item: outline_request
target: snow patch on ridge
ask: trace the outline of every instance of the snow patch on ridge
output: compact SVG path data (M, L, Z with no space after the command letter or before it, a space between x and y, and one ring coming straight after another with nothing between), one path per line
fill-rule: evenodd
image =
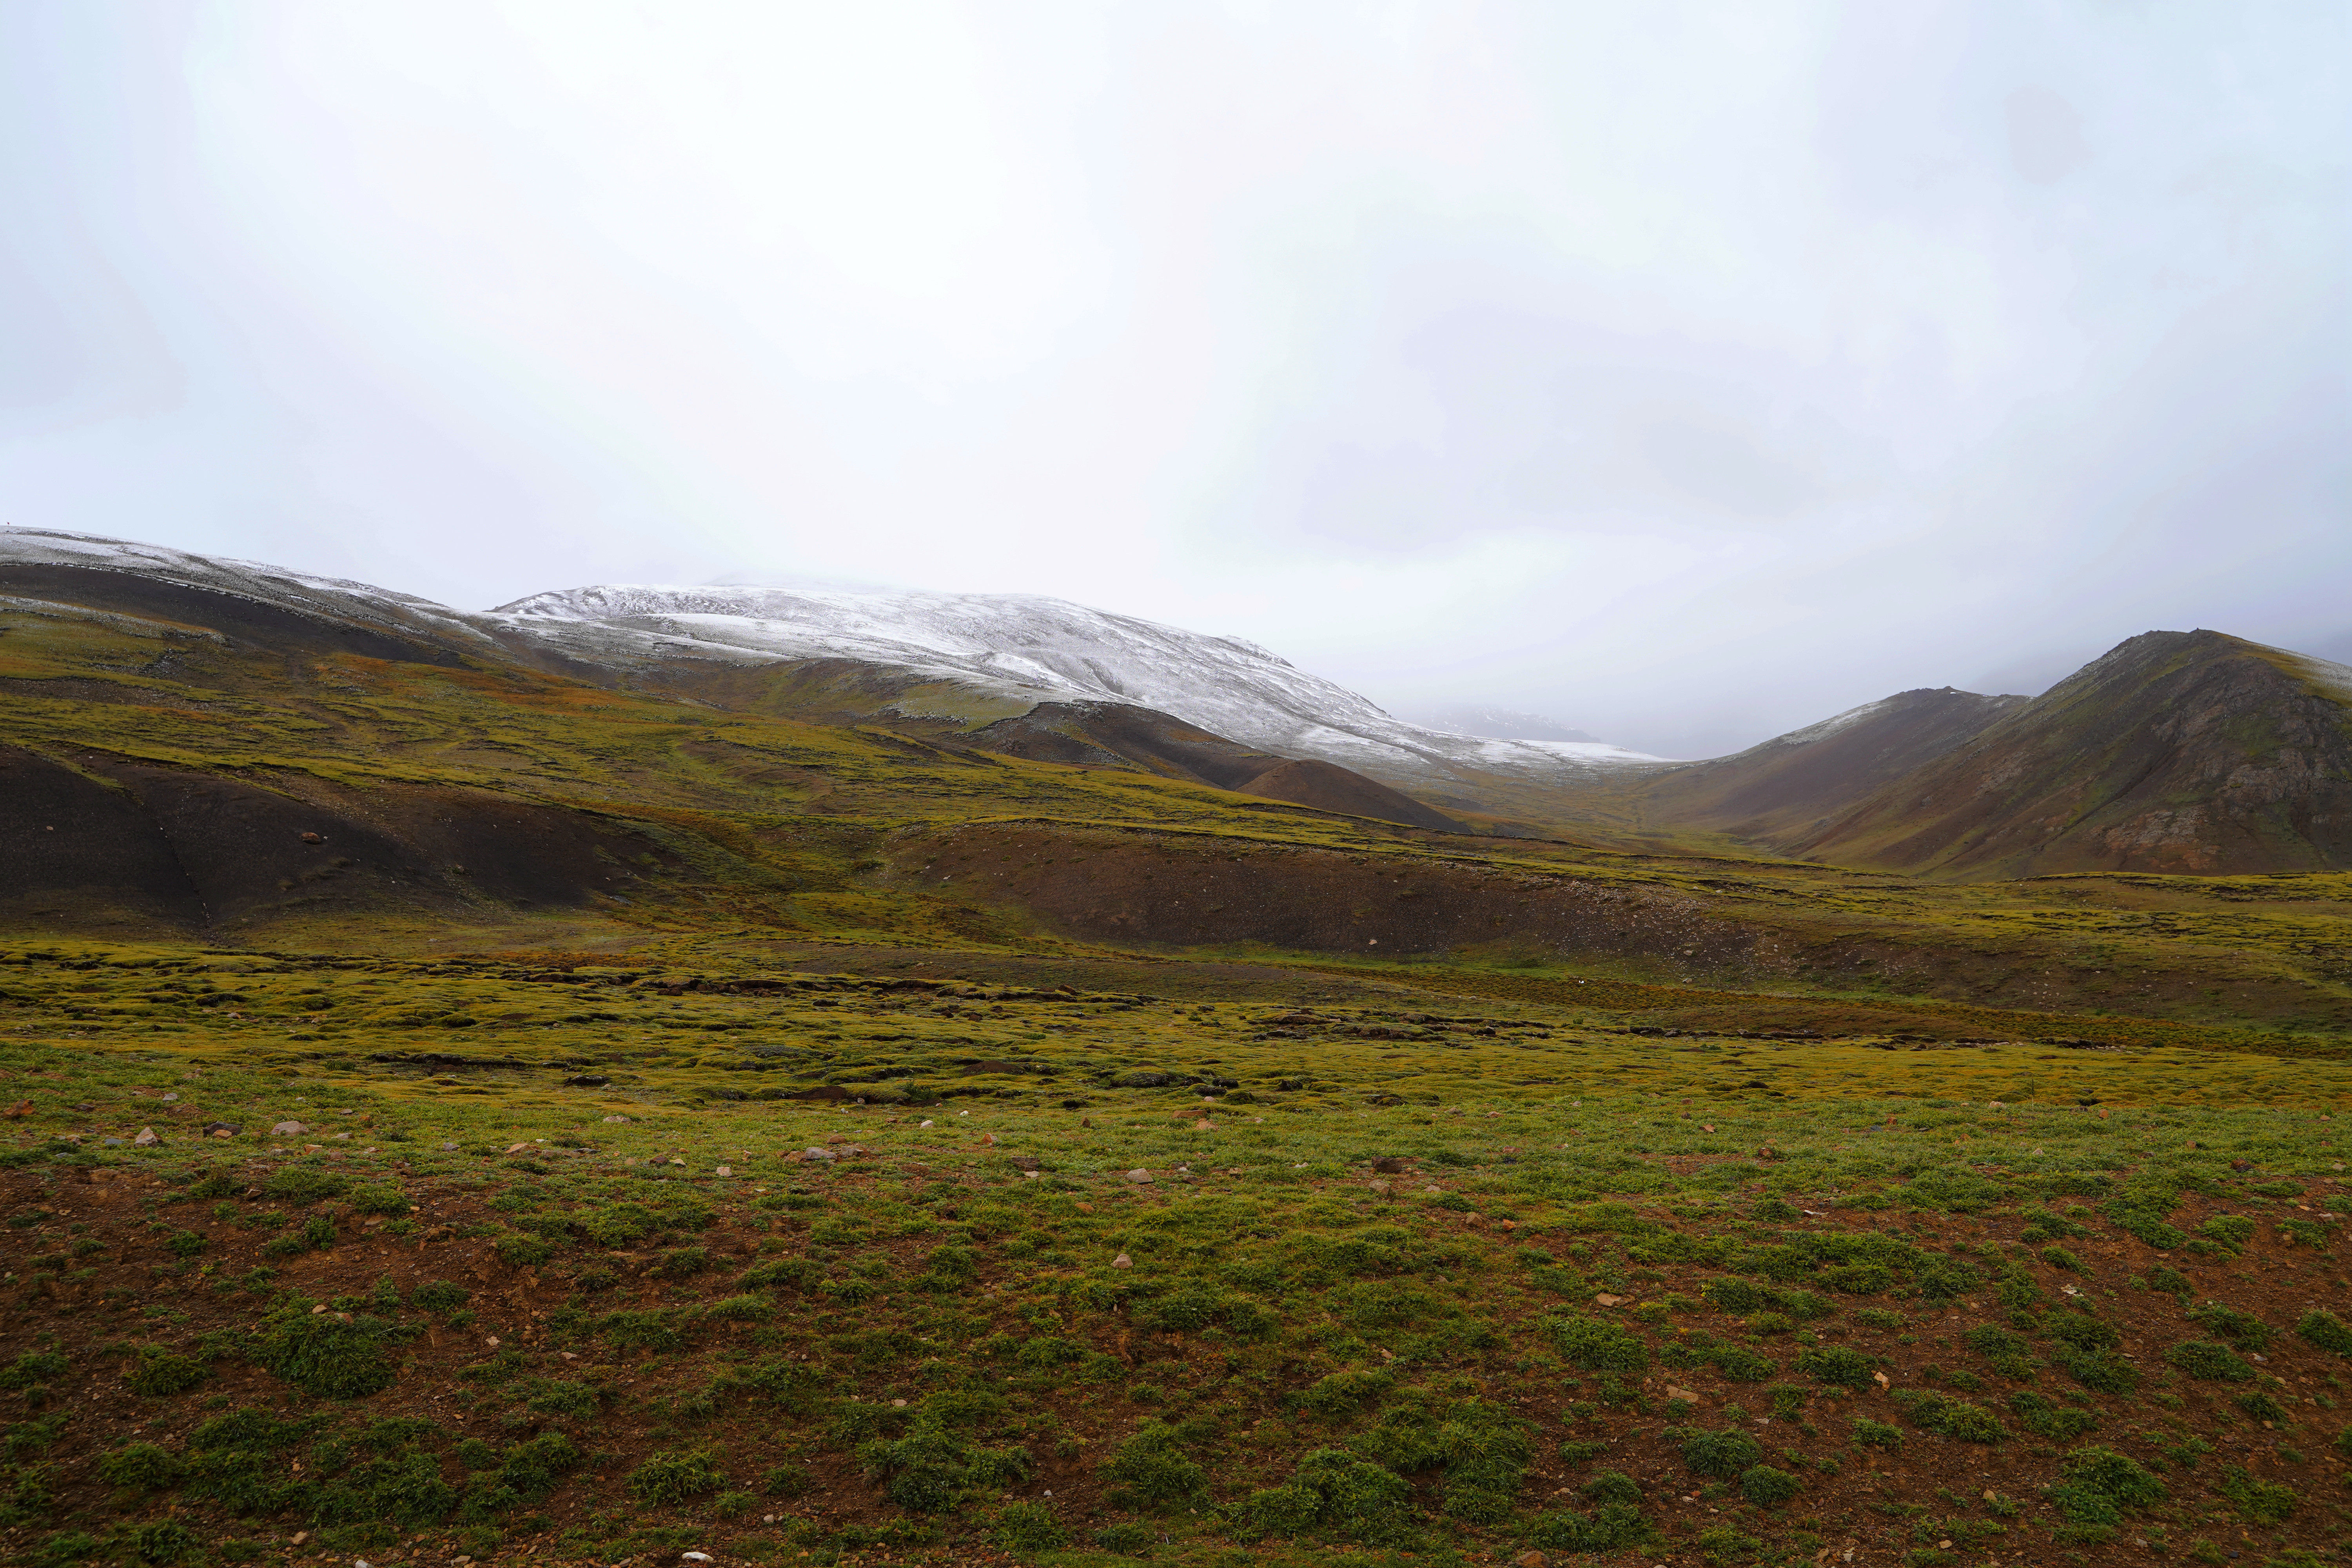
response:
M1473 771L1534 779L1588 778L1603 768L1663 760L1601 742L1490 740L1405 724L1359 694L1304 671L1245 638L1208 636L1045 596L603 584L538 595L500 607L494 615L517 628L606 626L701 646L785 658L850 658L982 686L1033 700L1108 700L1155 709L1238 742L1282 755L1322 758L1394 782L1428 782Z

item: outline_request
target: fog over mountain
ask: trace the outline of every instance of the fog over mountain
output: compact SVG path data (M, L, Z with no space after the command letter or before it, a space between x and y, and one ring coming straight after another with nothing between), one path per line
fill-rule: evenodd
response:
M1646 753L1717 755L1900 689L2031 690L2148 626L2221 626L2265 643L2341 653L2352 468L2341 7L1555 4L642 8L590 1L141 5L95 0L1 14L0 520L276 562L479 609L561 582L781 582L1057 598L1257 641L1397 712L1470 703L1547 714Z

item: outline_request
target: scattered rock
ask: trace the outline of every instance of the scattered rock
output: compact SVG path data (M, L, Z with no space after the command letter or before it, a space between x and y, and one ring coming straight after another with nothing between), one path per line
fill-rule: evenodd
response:
M688 1551L681 1553L681 1561L691 1563L709 1563L714 1560L709 1554L697 1551ZM903 1401L898 1402L903 1405Z
M801 1151L801 1157L804 1160L816 1160L831 1163L836 1157L834 1152L826 1148L816 1146L809 1146Z
M272 1125L271 1135L281 1137L298 1137L303 1134L307 1130L301 1122L291 1121L284 1121Z
M1604 1292L1594 1295L1593 1300L1597 1304L1606 1308L1613 1308L1621 1305L1631 1299L1622 1296Z
M132 1143L136 1146L152 1146L161 1142L152 1128L143 1128L132 1138Z
M222 1137L235 1137L241 1132L240 1125L214 1121L204 1124L201 1130L205 1134Z
M1548 1568L1549 1560L1545 1553L1539 1551L1530 1550L1511 1560L1516 1568Z
M1700 1401L1701 1395L1696 1391L1667 1384L1664 1391L1669 1399L1680 1399L1695 1404Z
M299 836L300 841L306 844L315 845L325 843L324 837L314 831L302 831Z
M731 1177L733 1173L730 1165L720 1165L714 1168L713 1173L719 1177L725 1178Z
M1374 1179L1368 1183L1369 1189L1378 1194L1385 1196L1389 1194L1391 1189L1389 1182Z
M608 1086L612 1079L605 1076L583 1074L568 1077L561 1080L563 1085L572 1087L595 1088Z
M614 1114L601 1119L606 1124L625 1124L630 1122L632 1119L625 1115Z
M1148 1169L1139 1168L1127 1172L1125 1179L1130 1183L1140 1184L1150 1184L1154 1179Z
M1010 1163L1015 1168L1027 1172L1034 1172L1040 1168L1039 1157L1032 1155L1015 1155L1011 1157Z
M1203 1118L1193 1121L1193 1129L1197 1131L1213 1131L1215 1124L1211 1119Z
M443 1141L438 1147L444 1152L455 1152L458 1145L453 1141Z
M1375 1159L1372 1163L1372 1169L1376 1172L1385 1173L1402 1173L1407 1169L1407 1161L1402 1157L1385 1156Z
M509 1155L525 1152L531 1146L528 1142L510 1144L504 1152Z
M1112 1261L1111 1267L1123 1268L1132 1267L1131 1258L1122 1251Z

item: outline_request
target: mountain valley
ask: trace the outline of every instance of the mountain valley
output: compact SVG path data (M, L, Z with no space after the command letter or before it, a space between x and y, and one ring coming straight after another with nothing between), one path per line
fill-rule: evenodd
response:
M2140 1560L2137 1543L2319 1563L2345 1541L2344 1108L2352 1058L2352 876L2340 796L2350 671L2209 632L2147 633L2038 698L1906 691L1725 758L1678 763L1589 742L1466 735L1409 725L1255 647L1041 600L638 588L572 589L481 613L247 563L20 529L0 539L0 1072L8 1079L0 1533L25 1563L619 1562L700 1551L747 1563L1385 1563L1898 1562Z

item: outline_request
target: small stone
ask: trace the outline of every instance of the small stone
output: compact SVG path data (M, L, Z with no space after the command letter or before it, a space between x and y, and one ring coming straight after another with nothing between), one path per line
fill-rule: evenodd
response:
M1407 1163L1403 1158L1392 1156L1376 1158L1372 1163L1372 1169L1376 1172L1385 1173L1393 1173L1405 1171Z
M835 1153L827 1149L816 1146L811 1146L802 1150L802 1158L808 1160L816 1160L830 1163L835 1159Z
M908 1402L902 1398L892 1399L892 1406L895 1408L904 1408Z
M485 1343L491 1348L497 1348L500 1342L497 1336L493 1335L486 1338Z
M1517 1568L1548 1568L1549 1560L1545 1553L1538 1551L1530 1550L1511 1560Z
M1127 1173L1125 1179L1130 1183L1139 1184L1150 1184L1154 1179L1148 1169L1137 1168Z
M150 1128L143 1128L133 1137L132 1143L137 1146L151 1146L156 1144L159 1141L157 1134Z
M1391 1190L1391 1184L1385 1181L1375 1179L1368 1183L1368 1186L1370 1191L1381 1195L1388 1195Z
M1132 1267L1132 1260L1129 1255L1122 1252L1112 1260L1112 1267L1123 1268Z
M1597 1304L1606 1308L1613 1308L1622 1304L1630 1298L1604 1292L1594 1295L1593 1300Z
M626 1124L632 1120L625 1115L614 1114L602 1118L603 1122L609 1124Z
M919 1124L919 1128L929 1128L935 1126L935 1121L927 1119L922 1121Z
M517 1142L509 1146L504 1152L508 1154L515 1154L528 1150L530 1146L528 1142ZM340 1134L337 1136L347 1136L347 1134Z
M697 1551L688 1551L681 1554L681 1561L694 1563L709 1563L714 1560L709 1554Z
M215 1121L205 1124L202 1131L209 1135L233 1137L241 1132L241 1126Z
M280 1137L299 1137L308 1131L302 1123L293 1121L284 1121L273 1125L271 1129L271 1135Z
M714 1168L714 1175L724 1178L731 1177L733 1173L731 1166L720 1165Z
M451 1152L457 1150L457 1144L451 1141L443 1141L438 1147L445 1152Z

